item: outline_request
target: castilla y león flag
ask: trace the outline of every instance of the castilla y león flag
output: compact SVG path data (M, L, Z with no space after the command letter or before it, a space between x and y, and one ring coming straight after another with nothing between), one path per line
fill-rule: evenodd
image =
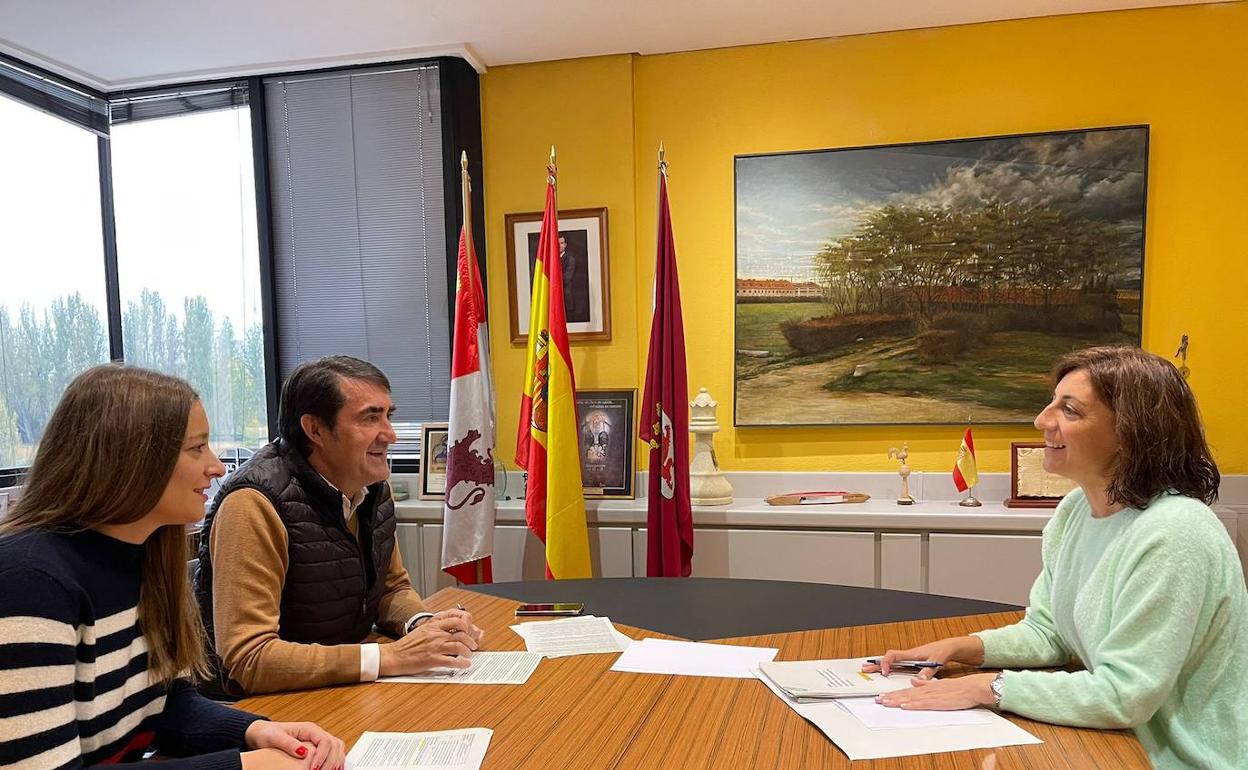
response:
M952 473L955 486L959 492L965 491L971 487L976 485L978 480L977 471L977 465L971 428L967 427L959 449L957 459Z
M545 206L533 272L527 357L517 441L516 461L528 474L525 508L528 526L545 544L547 577L559 579L592 577L581 472L574 375L567 332L559 247L553 150Z
M640 416L640 439L650 445L647 532L647 576L690 576L693 547L693 534L689 484L688 397L684 336L676 258L666 182L665 164L661 163L659 181L659 215L653 315L645 385Z
M464 221L459 242L451 374L442 552L442 569L465 584L492 582L491 559L495 521L494 451L495 445L495 407L489 355L489 342L485 302L479 268L472 242L470 198L465 167L464 178Z

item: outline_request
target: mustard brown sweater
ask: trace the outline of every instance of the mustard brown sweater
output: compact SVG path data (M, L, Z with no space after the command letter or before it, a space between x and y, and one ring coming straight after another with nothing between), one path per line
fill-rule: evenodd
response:
M209 546L213 567L213 619L216 649L230 678L251 694L309 688L372 680L377 674L361 664L368 658L359 644L299 644L278 637L281 598L289 559L287 532L275 508L260 491L248 488L233 491L222 501L211 530ZM401 636L404 623L426 608L413 588L396 543L386 577L376 625L389 636ZM358 517L352 517L347 525L352 534L357 535Z

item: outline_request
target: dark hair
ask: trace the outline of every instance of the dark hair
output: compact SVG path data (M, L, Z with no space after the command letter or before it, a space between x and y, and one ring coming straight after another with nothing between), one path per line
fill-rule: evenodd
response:
M311 453L311 444L302 427L300 420L304 414L312 414L332 430L335 426L337 413L346 402L340 384L342 378L367 381L391 391L390 382L383 372L371 363L351 356L329 356L301 364L294 369L283 384L279 405L278 425L280 437L306 456Z
M61 532L71 532L139 521L157 505L174 471L185 439L190 412L198 396L188 383L175 377L117 363L88 368L69 385L46 426L23 492L7 518L0 525L0 534L40 529ZM183 526L161 526L143 543L144 567L137 614L148 640L149 666L160 681L168 683L189 669L197 676L205 671L202 622L188 587L186 534Z
M1097 396L1113 411L1119 450L1112 465L1108 496L1110 501L1142 510L1157 495L1171 490L1212 504L1217 497L1220 475L1207 444L1194 395L1180 372L1166 359L1138 348L1105 346L1072 352L1059 359L1053 370L1054 384L1073 371L1085 371Z

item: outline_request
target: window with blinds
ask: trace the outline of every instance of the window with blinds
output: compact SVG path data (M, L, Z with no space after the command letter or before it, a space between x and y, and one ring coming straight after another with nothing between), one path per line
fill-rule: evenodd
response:
M279 370L283 378L299 363L329 354L348 354L371 361L389 376L401 435L409 438L391 451L397 457L418 453L414 424L447 419L449 405L450 329L444 196L441 100L438 64L420 65L269 78L264 80L269 156Z

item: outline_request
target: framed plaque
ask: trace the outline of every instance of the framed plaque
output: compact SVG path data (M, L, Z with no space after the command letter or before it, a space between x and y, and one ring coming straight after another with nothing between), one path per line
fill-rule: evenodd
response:
M576 392L576 400L583 489L586 498L633 498L633 465L637 426L634 411L636 393L635 389L609 390L582 389Z
M1054 508L1062 497L1077 485L1070 479L1045 471L1043 465L1045 446L1042 442L1013 442L1011 446L1011 497L1003 503L1009 508Z
M446 471L448 450L448 424L444 423L422 423L421 428L422 432L421 451L419 500L445 500Z

